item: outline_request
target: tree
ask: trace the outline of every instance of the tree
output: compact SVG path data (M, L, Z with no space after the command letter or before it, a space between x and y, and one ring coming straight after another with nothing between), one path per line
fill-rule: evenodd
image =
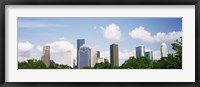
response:
M163 57L159 60L153 62L154 66L153 68L156 69L181 69L182 67L182 37L180 37L180 39L175 40L175 42L170 45L172 45L172 49L176 52L173 54L168 54L168 57Z
M138 58L136 58L133 56L131 57L123 63L120 67L120 69L149 69L153 67L152 61L148 58L143 56Z
M97 63L95 64L94 69L117 69L118 67L117 66L113 66L113 64L112 64L107 61L99 63Z

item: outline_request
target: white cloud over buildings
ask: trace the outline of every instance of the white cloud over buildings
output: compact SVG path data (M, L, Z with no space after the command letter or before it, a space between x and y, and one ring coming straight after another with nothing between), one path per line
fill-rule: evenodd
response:
M168 42L173 41L177 39L182 36L182 32L180 31L174 31L166 33L160 32L159 31L156 35L152 35L151 32L150 32L146 30L145 29L143 26L139 26L141 27L138 27L134 29L130 32L129 31L129 35L134 39L138 39L141 40L145 42L153 43L160 42Z

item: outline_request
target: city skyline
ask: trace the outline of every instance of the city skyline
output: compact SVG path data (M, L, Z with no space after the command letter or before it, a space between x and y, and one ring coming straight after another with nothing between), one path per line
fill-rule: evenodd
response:
M51 55L52 60L58 63L63 64L63 52L67 50L72 50L76 54L77 54L76 40L84 38L86 40L85 44L100 51L100 55L109 60L110 60L109 47L110 44L115 43L119 44L119 65L123 63L124 61L128 59L127 57L131 55L135 55L135 47L141 45L145 45L145 50L149 50L153 51L153 57L159 56L160 48L160 44L164 42L167 43L167 47L170 48L168 53L174 53L170 46L172 42L180 36L182 36L182 18L18 18L18 39L19 45L24 45L28 48L19 48L19 56L18 61L25 59L28 57L34 57L40 59L42 54L40 53L43 45L51 45ZM78 27L74 25L78 23ZM145 36L150 36L149 38L145 37ZM61 24L65 22L67 24ZM144 34L146 35L144 36L140 36ZM162 36L162 39L158 38ZM76 55L73 57L76 58ZM142 34L138 34L138 32Z

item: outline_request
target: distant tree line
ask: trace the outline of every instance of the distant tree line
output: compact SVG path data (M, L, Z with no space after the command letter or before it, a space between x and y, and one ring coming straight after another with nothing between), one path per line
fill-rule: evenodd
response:
M121 66L112 66L114 65L108 62L109 61L98 63L95 64L94 67L86 66L87 67L82 67L82 69L182 69L182 37L180 37L180 40L175 40L175 42L171 44L172 46L172 48L175 52L175 54L168 54L168 57L163 57L158 60L150 60L150 59L146 57L142 57L136 58L133 56L129 57L129 59L124 62ZM41 60L31 59L26 61L20 62L18 62L18 68L20 69L72 69L72 67L65 65L60 64L56 64L52 59L50 64L51 65L47 68L46 67L44 63Z

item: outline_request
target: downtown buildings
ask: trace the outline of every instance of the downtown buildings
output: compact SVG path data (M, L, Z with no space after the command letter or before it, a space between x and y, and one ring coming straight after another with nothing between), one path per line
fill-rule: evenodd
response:
M71 67L74 67L74 60L73 55L73 51L69 50L65 52L64 53L64 65L67 65Z
M50 46L43 46L43 54L41 59L42 61L46 66L47 67L49 67L50 63Z
M78 39L77 42L77 68L80 68L80 61L79 50L82 45L85 44L85 40L83 39Z
M110 63L114 65L115 66L119 66L119 55L118 52L119 54L118 49L118 45L116 44L111 44L110 47Z
M168 57L168 54L167 45L164 43L163 42L160 48L161 53L161 57Z

